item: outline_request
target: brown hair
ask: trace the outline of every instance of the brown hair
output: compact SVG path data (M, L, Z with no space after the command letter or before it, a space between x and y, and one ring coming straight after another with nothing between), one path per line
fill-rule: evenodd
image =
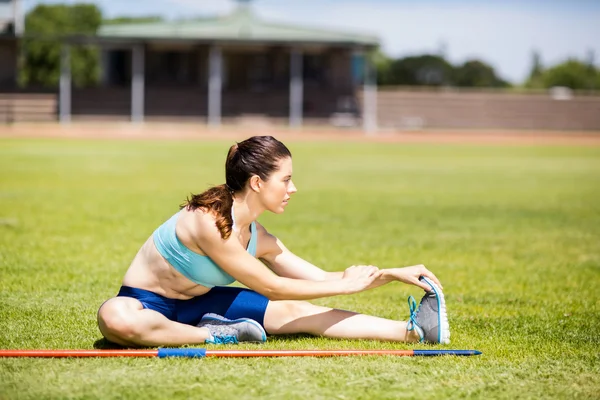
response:
M286 146L272 136L254 136L230 147L226 160L225 166L226 184L212 187L199 194L191 194L180 207L190 210L202 209L206 212L212 212L216 218L216 225L223 239L228 239L231 234L233 223L231 212L233 204L233 195L243 190L252 175L258 175L261 179L266 181L272 173L276 171L280 160L291 156L290 152Z

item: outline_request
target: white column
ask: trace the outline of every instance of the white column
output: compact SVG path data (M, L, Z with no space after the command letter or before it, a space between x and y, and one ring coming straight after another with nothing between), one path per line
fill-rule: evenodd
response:
M221 122L221 109L222 75L222 55L221 48L215 45L211 47L209 57L209 63L208 114L208 124L211 126L220 126Z
M24 18L22 4L22 0L13 0L13 10L14 28L16 36L22 36L24 32Z
M378 125L377 122L377 90L376 69L371 60L370 53L366 52L364 54L364 79L363 102L363 130L368 136L376 133Z
M133 46L132 51L132 71L131 94L131 122L144 122L145 80L145 62L144 45L142 44Z
M59 119L60 123L69 123L71 120L71 77L70 52L70 45L63 44L61 51L60 73L59 90Z
M300 49L296 48L291 50L290 63L290 91L289 106L290 110L289 119L289 125L292 127L298 127L302 126L303 112L303 55Z

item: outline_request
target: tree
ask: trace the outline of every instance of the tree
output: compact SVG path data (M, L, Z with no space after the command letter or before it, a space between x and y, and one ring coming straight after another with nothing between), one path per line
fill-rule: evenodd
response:
M92 4L77 4L73 5L38 5L25 16L25 28L28 35L36 38L26 38L23 42L24 59L20 74L21 83L27 85L38 85L52 87L57 86L60 75L60 62L61 44L58 40L62 35L77 34L95 34L102 22L102 15L98 7ZM76 86L92 85L98 82L99 74L99 55L97 49L87 46L77 46L72 49L71 56L71 66L73 81Z
M451 83L454 67L442 57L435 55L429 55L425 55L408 57L392 61L389 67L389 84L396 85L416 85L439 86Z
M454 78L454 82L457 86L468 87L504 87L509 86L508 83L499 78L496 74L493 67L479 60L469 60L455 70Z
M542 64L541 59L540 53L535 49L532 53L532 65L530 73L528 78L525 84L525 87L530 88L544 88L543 79L544 69Z
M133 17L129 17L123 16L104 20L103 25L129 24L148 23L152 23L164 21L164 19L160 16L151 16Z
M392 60L385 55L382 51L378 49L372 56L372 61L375 65L377 77L377 85L390 85L390 68Z
M595 68L575 59L570 59L551 68L544 72L543 77L543 81L544 87L548 88L556 86L561 86L568 87L575 90L580 89L586 89L590 88L590 82L598 82L598 72Z
M589 49L587 55L587 59L586 61L588 69L588 78L589 82L587 88L591 90L595 90L600 87L598 83L600 80L600 70L596 70L595 63L595 52L593 49Z

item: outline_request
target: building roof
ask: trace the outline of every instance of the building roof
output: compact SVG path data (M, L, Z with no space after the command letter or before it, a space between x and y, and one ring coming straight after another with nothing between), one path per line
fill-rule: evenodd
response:
M341 31L274 23L260 19L247 5L241 5L232 13L227 16L193 20L109 25L105 25L100 28L97 34L99 38L137 40L141 39L152 40L193 40L219 42L286 43L294 43L299 44L308 43L331 44L370 47L379 45L379 40L376 36L362 33Z

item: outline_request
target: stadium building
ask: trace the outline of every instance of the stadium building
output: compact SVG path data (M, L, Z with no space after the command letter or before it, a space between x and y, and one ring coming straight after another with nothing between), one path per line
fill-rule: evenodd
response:
M253 11L248 1L239 1L238 6L231 14L221 17L147 23L136 23L102 26L94 37L75 36L67 38L64 43L59 102L60 120L110 118L136 121L173 119L206 121L209 125L218 125L223 121L234 123L247 120L265 120L293 125L332 123L338 125L364 125L368 130L375 120L375 81L373 73L369 73L366 55L378 46L378 39L372 35L276 23L261 19ZM69 47L89 44L97 45L101 50L101 83L99 87L79 89L72 88L69 67ZM364 101L357 100L357 94L365 89ZM374 118L362 118L363 114Z
M23 29L23 18L21 8L21 0L0 0L0 87L15 86L17 75L18 47L18 39L22 33Z

